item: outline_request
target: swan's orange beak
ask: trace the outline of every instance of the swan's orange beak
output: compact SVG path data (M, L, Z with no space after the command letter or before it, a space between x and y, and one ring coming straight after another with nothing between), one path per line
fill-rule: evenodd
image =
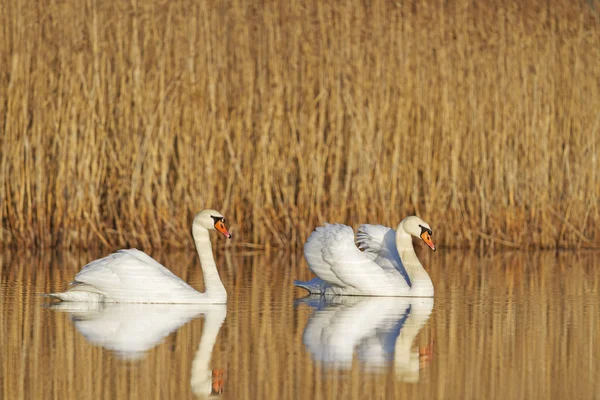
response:
M226 237L230 239L232 237L231 233L229 233L223 221L222 220L218 220L215 224L214 226L216 230L223 234Z
M431 239L429 232L425 231L420 235L420 236L423 241L434 251L436 250L436 248Z

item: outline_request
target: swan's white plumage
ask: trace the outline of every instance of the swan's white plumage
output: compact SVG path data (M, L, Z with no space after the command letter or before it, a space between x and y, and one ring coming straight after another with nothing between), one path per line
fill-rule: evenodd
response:
M200 259L206 289L205 293L200 293L165 267L145 253L136 249L120 250L103 258L91 262L82 268L66 292L47 295L64 301L84 302L131 303L189 303L193 304L212 303L226 303L227 295L218 273L214 259L208 230L217 229L227 237L232 237L223 224L224 218L218 211L208 209L197 214L192 225L192 231Z
M385 236L388 232L393 231L391 228L381 225L364 224L359 226L357 235L356 236L356 241L359 248L365 252L365 254L375 259L378 255L384 243Z
M81 285L80 290L91 290L100 291L107 302L113 301L134 303L139 302L172 302L174 298L181 299L177 302L185 302L185 299L193 300L197 298L198 292L188 284L145 253L136 249L120 250L106 257L94 261L86 265L75 277L74 289ZM152 299L148 299L148 293L152 293ZM70 290L71 295L76 290Z
M201 304L148 304L116 303L63 302L52 304L49 308L58 311L65 312L69 314L75 327L85 338L89 342L115 352L119 358L134 360L144 357L147 351L159 344L170 334L189 321L215 307L227 307L223 305Z
M303 342L315 360L323 361L329 367L344 369L352 368L356 355L367 370L371 368L377 369L394 364L396 378L409 381L417 381L419 376L419 353L413 349L415 338L430 316L434 305L433 298L364 297L352 296L309 296L299 302L312 306L314 310L307 323L303 335Z
M64 302L51 305L51 309L69 313L76 328L90 343L114 352L117 357L133 361L146 357L147 352L164 341L167 336L191 320L203 314L204 320L202 335L191 368L191 387L194 394L202 398L215 394L214 389L221 387L213 382L213 371L210 367L213 349L220 329L226 317L227 309L226 304L149 304L83 303Z
M327 233L329 228L329 224L324 225L326 226L316 228L314 232L311 234L304 247L304 253L309 265L309 267L313 273L330 284L335 285L344 286L343 282L339 280L335 274L331 269L331 265L324 260L322 252L323 252L324 243L326 243L325 236Z
M409 277L402 263L396 244L396 231L392 228L381 225L364 224L359 226L357 237L357 243L359 247L366 255L370 256L377 265L386 271L393 274L399 273L407 284L410 286L411 282Z
M367 294L376 294L387 286L402 287L408 288L407 283L395 269L390 267L388 259L379 257L374 260L367 256L357 248L354 242L354 232L351 227L341 224L327 225L322 241L323 247L322 252L323 260L330 265L332 271L346 286ZM384 268L376 261L382 261Z
M294 282L298 286L304 288L311 293L346 295L395 296L433 296L433 288L429 277L418 260L412 246L412 240L410 235L419 236L420 230L426 228L430 230L429 225L417 217L408 217L399 224L398 231L381 225L361 225L355 238L354 232L351 227L341 224L327 224L317 228L309 237L304 247L306 259L310 269L319 277L307 282Z

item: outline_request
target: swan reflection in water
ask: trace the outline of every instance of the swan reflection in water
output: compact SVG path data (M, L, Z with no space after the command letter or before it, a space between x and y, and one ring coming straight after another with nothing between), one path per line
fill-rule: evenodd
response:
M412 382L418 382L420 363L425 362L430 355L432 344L418 350L413 350L413 341L430 316L434 303L432 298L370 297L348 296L309 296L298 301L315 309L308 321L303 334L303 342L315 360L322 362L333 368L350 369L355 353L366 369L378 369L393 365L397 379Z
M105 348L115 353L119 358L127 360L141 360L149 350L161 343L167 336L191 320L203 315L205 320L201 338L191 367L191 385L193 393L198 396L207 396L221 393L224 385L224 374L222 370L210 370L210 362L214 345L220 329L226 317L227 310L225 304L138 304L116 303L81 303L64 302L49 305L48 308L68 313L76 328L88 342Z

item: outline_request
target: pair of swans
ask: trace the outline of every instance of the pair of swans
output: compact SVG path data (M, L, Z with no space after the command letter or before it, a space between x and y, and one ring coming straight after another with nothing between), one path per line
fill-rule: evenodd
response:
M312 294L339 295L396 296L432 297L434 292L432 282L415 254L411 236L417 236L435 251L435 246L431 240L432 230L426 222L414 215L404 219L395 230L379 225L361 225L357 237L360 250L355 245L354 231L349 226L338 224L327 224L314 230L305 245L305 256L310 268L318 277L306 282L294 281L296 285L307 290ZM202 267L206 291L200 293L144 252L134 249L122 250L88 264L78 273L66 292L47 295L63 301L122 303L213 303L224 304L227 300L227 293L218 273L211 246L209 231L214 229L231 239L223 215L215 210L208 209L197 214L192 225L192 232Z

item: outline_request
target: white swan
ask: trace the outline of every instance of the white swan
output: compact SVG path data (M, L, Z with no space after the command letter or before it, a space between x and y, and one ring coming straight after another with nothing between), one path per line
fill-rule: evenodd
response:
M49 305L48 309L68 313L77 331L84 336L88 342L114 352L119 358L131 361L142 359L148 351L161 343L168 335L177 330L188 322L217 307L227 308L225 305L201 304L154 304L132 303L101 303L79 302L62 302Z
M204 322L201 339L192 362L190 384L194 394L203 398L215 394L220 394L223 390L225 375L223 370L210 368L213 349L220 329L226 317L227 307L223 304L151 304L83 303L64 302L50 305L50 309L69 313L76 329L82 334L89 343L103 347L113 352L120 358L130 361L140 361L148 351L163 342L166 337L188 322L204 314Z
M136 249L121 250L108 256L88 263L76 276L67 292L46 295L64 301L89 302L155 303L226 303L227 293L219 276L213 255L209 234L209 230L216 229L228 238L232 237L224 225L225 218L218 211L207 209L196 215L192 225L192 232L201 263L206 291L202 294L145 253Z
M411 235L420 238L432 249L436 249L431 239L432 231L429 225L419 217L409 216L401 222L396 230L380 225L360 225L356 240L361 250L354 243L354 232L351 227L340 224L326 224L322 227L318 227L309 237L304 247L304 254L310 268L318 277L306 282L294 281L295 285L307 290L312 294L390 296L433 297L434 293L432 281L417 258L413 247Z
M307 304L315 309L308 321L303 334L303 342L315 360L323 362L328 368L343 369L351 369L356 355L367 370L376 370L393 365L397 379L410 382L418 382L421 357L418 351L413 350L413 343L418 333L428 320L434 305L433 298L364 297L356 296L310 296L298 302Z

